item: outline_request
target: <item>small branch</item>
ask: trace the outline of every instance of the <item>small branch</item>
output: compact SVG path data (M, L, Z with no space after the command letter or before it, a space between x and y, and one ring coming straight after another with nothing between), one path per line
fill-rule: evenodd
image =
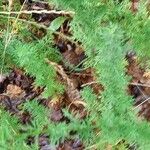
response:
M59 14L66 15L73 15L76 13L72 11L63 11L49 10L51 11L45 10L32 10L30 11L24 10L22 11L12 11L8 12L4 11L0 11L0 14L6 15L15 14L23 14L21 13L26 14L30 14L34 13L39 14L44 14L42 13L47 14L56 14L61 15Z
M146 87L150 88L150 84L146 84L136 83L129 83L129 85L133 85L138 86ZM92 82L86 83L81 86L82 87L87 86L92 84L96 84L100 82L94 81Z
M140 86L145 87L146 87L150 88L150 84L146 84L136 83L130 83L130 85Z
M100 82L94 81L87 83L81 85L81 87L83 87L94 84L98 84Z
M146 102L150 100L150 97L148 98L135 107L134 106L134 110L139 107Z

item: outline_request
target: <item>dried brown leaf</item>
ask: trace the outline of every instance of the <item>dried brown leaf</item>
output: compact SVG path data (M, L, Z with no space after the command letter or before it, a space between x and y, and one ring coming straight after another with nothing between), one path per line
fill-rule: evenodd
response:
M66 93L68 97L68 98L71 103L77 100L79 101L83 101L81 99L81 96L79 90L75 87L73 82L68 76L65 72L62 66L57 64L58 63L52 62L46 59L46 62L54 67L55 69L64 81L64 82L66 86Z
M7 89L6 93L9 97L13 98L18 97L24 97L25 95L25 91L23 90L18 86L11 84L10 83L7 87Z

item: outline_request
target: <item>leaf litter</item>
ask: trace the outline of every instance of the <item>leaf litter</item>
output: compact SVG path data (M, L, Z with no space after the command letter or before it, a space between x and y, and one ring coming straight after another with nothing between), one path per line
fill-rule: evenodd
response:
M84 50L79 42L75 42L64 39L61 35L62 34L65 35L70 36L72 35L69 24L71 17L70 15L66 15L67 19L62 21L61 27L51 30L56 30L61 33L61 34L54 34L54 41L55 45L59 50L63 58L59 64L52 62L47 59L46 58L46 62L54 67L57 73L58 78L65 86L65 91L62 95L58 95L55 97L46 99L42 97L43 88L39 87L34 87L34 79L25 73L23 69L17 68L13 68L9 75L0 75L0 104L5 110L9 111L11 115L15 115L19 117L21 123L27 125L31 123L32 118L30 113L22 110L19 106L25 102L30 100L35 99L42 105L52 110L50 117L50 120L56 123L62 122L64 121L69 122L69 119L64 116L62 109L67 108L75 115L79 115L81 120L86 117L87 113L85 108L86 104L82 98L80 92L84 86L90 86L93 90L95 94L100 94L104 90L102 86L97 82L94 69L90 68L84 69L82 63L86 58ZM133 106L139 109L139 116L143 117L149 121L150 121L150 72L145 70L141 67L139 63L136 55L133 50L127 53L126 58L128 64L126 68L126 73L131 76L131 78L128 89L129 94L133 96L135 101ZM55 147L52 146L49 141L49 136L45 134L40 134L38 141L40 150L83 150L84 146L83 142L79 139L67 139L62 143ZM48 27L55 19L64 16L63 14L46 14L44 13L40 14L32 13L32 18L38 23ZM54 6L50 6L48 3L39 1L40 2L33 2L29 0L25 3L24 10L55 10ZM32 31L37 38L42 38L47 32L42 28L35 28L35 30L32 29ZM28 137L27 142L29 146L36 141L34 137ZM24 19L28 18L26 14L21 14L20 18ZM20 0L21 5L25 1ZM77 65L80 71L75 69ZM110 145L108 149L113 149Z

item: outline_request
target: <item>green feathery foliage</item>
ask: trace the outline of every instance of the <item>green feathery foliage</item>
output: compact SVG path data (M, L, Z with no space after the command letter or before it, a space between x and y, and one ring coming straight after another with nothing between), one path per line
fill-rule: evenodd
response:
M17 123L19 123L18 119L13 116L12 116L7 112L2 109L0 111L0 133L1 131L0 138L0 149L7 150L19 150L20 148L24 150L30 150L30 148L26 143L26 141L25 141L27 137L23 134L20 132L21 128L19 124Z
M35 82L37 86L40 86L45 87L44 95L45 97L52 96L58 92L61 93L63 90L63 86L62 86L58 83L57 82L55 78L56 78L56 73L52 66L50 66L45 62L45 58L47 58L53 61L59 61L61 58L58 53L57 50L51 47L52 46L51 39L46 39L47 37L43 38L45 39L39 40L39 42L28 43L22 42L21 41L16 39L12 40L10 44L8 45L6 53L7 60L5 60L7 63L8 65L8 58L10 57L11 60L20 67L25 69L26 72L34 77L35 77ZM3 48L0 50L3 51L4 47L3 45Z
M57 124L49 120L49 113L47 109L39 105L35 100L24 103L24 109L30 112L33 118L30 126L21 126L16 119L11 118L9 114L2 110L1 111L1 145L4 146L10 140L14 148L19 143L23 149L31 149L25 144L25 140L29 135L35 136L37 140L41 133L48 133L52 144L56 144L60 141L64 141L65 138L70 138L70 132L73 131L84 141L88 149L96 148L99 150L104 149L105 145L110 144L114 145L119 142L117 141L124 140L129 143L134 143L142 150L149 150L150 148L149 140L150 136L150 124L137 118L135 110L133 110L133 98L126 93L129 80L129 77L125 75L125 70L126 62L124 58L127 51L131 49L135 49L139 55L149 57L150 55L149 46L150 42L149 38L150 28L150 20L143 1L140 2L141 4L137 13L134 13L129 9L131 4L128 0L122 1L120 3L114 0L93 0L53 0L49 3L53 3L57 8L76 12L71 23L71 27L73 34L72 40L79 40L84 48L87 56L86 66L95 68L97 77L97 81L103 85L104 91L99 95L95 95L91 89L87 87L82 91L82 97L87 103L88 116L84 120L80 120L77 116L75 117L66 110L64 110L64 114L70 119L70 123L63 122ZM62 88L56 80L56 73L53 67L47 65L44 58L48 58L52 61L58 62L61 58L57 50L53 48L52 33L49 34L42 40L26 42L21 39L23 38L14 37L6 49L6 57L5 62L8 67L11 63L23 68L26 72L34 77L36 85L45 87L45 96L51 96L62 92ZM6 44L1 38L0 49L0 53L3 54ZM28 131L20 136L19 130L20 127ZM38 149L38 143L33 144L33 149ZM54 30L56 25L53 24L52 30Z
M1 109L0 118L0 129L1 133L0 137L1 141L0 144L0 148L7 150L11 149L12 150L19 150L20 148L24 150L30 150L30 149L34 150L38 150L38 140L40 136L40 135L45 134L49 136L49 139L51 146L58 146L56 145L60 143L58 142L62 142L68 138L68 139L73 138L82 138L88 140L91 136L90 132L91 126L90 122L82 121L76 116L76 117L69 113L69 111L65 109L63 110L65 117L66 117L71 120L69 121L71 122L67 123L65 121L60 123L56 123L50 120L50 116L51 114L50 110L39 104L36 100L31 100L33 101L28 101L24 103L21 107L23 108L23 111L28 112L31 114L31 121L29 124L25 125L20 124L19 120L15 117L14 116L10 116L10 114ZM34 137L34 140L31 146L27 145L27 139L30 137ZM70 134L71 132L75 132L76 134L71 137Z
M148 24L149 26L149 21L146 10L140 7L139 10L137 14L133 14L131 10L129 10L129 1L125 1L121 3L117 3L113 0L103 1L92 1L88 0L82 1L65 1L55 0L59 6L75 12L72 24L71 23L74 34L74 37L80 40L83 44L85 48L85 52L89 59L86 63L90 66L95 68L98 76L98 80L104 87L104 91L101 96L101 100L92 102L96 106L93 113L90 113L93 115L95 111L100 113L98 118L94 119L98 125L98 127L101 131L101 136L98 138L100 143L104 140L104 142L109 143L115 143L121 139L124 139L130 142L136 142L141 145L141 149L150 149L147 136L150 130L149 124L144 122L140 122L136 117L136 113L132 109L133 101L131 97L127 95L126 90L128 83L129 78L125 76L125 66L126 64L124 58L125 52L131 48L135 48L137 52L139 51L145 56L149 55L149 31ZM143 126L147 126L146 131L142 130ZM141 136L144 140L141 143Z
M100 28L109 25L110 22L115 23L117 23L124 31L125 37L123 37L127 40L132 40L129 42L132 42L131 48L135 49L140 54L144 56L150 55L149 50L149 35L150 29L148 28L150 24L150 20L148 14L146 4L148 3L144 1L139 1L139 9L137 13L135 14L130 10L131 4L130 0L125 0L120 3L119 3L115 0L100 1L98 0L93 1L87 0L80 1L80 0L73 1L69 0L69 1L65 0L61 1L62 0L52 0L57 6L63 9L65 8L67 10L71 10L75 12L75 14L71 23L74 34L74 39L77 39L82 42L84 46L88 53L97 47L99 39L98 39L96 34L99 32Z
M37 101L33 100L34 101L29 101L24 104L24 110L29 111L32 115L32 121L30 127L28 125L27 129L28 135L33 136L38 136L43 133L48 134L50 137L50 141L52 145L55 145L59 143L59 142L63 142L66 138L70 138L70 135L71 131L77 132L77 134L76 135L83 139L85 138L87 139L91 137L90 130L91 132L90 122L86 123L86 121L83 121L79 120L77 116L75 117L71 114L70 114L68 110L64 109L63 112L64 112L64 116L68 118L71 121L68 123L64 122L58 123L53 122L50 120L50 116L51 112L43 106L39 105Z

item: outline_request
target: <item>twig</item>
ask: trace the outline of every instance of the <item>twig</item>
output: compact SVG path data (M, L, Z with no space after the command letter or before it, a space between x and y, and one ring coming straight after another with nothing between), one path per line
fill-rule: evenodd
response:
M90 77L93 75L87 73L83 73L82 72L82 75ZM81 73L80 73L74 72L73 75L80 76L81 75ZM66 71L66 73L70 74L69 73L71 72Z
M146 102L150 100L150 97L148 98L135 107L134 110L139 107Z
M150 88L150 84L146 84L136 83L129 83L130 85L141 86ZM94 81L92 82L86 83L82 85L82 87L93 84L96 84L100 82Z
M21 13L26 14L33 14L31 13L41 14L45 13L46 14L56 14L61 15L59 14L66 15L73 15L76 13L72 11L63 11L49 10L35 10L27 11L29 10L24 10L22 11L8 11L10 12L4 11L0 11L0 14L6 15L15 14L23 14Z
M136 83L130 83L130 85L134 85L138 86L149 87L150 89L150 84L146 84Z
M96 81L91 81L93 82L86 83L81 85L81 87L84 87L90 85L100 83Z

